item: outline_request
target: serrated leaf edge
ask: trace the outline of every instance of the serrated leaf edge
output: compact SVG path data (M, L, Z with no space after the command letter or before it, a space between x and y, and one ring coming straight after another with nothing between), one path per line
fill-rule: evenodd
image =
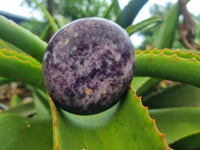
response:
M60 149L59 144L60 146L59 142L58 129L58 124L57 115L56 108L52 99L47 92L49 102L52 109L51 108L52 112L52 117L53 131L54 137L53 135L54 139L54 150L59 150Z
M4 48L8 50L12 49L7 45L4 43L2 39L0 39L0 43L3 47Z
M28 64L34 68L42 69L42 65L40 65L40 63L36 61L35 59L33 63L33 59L31 56L27 55L24 53L18 53L15 51L8 50L4 49L0 49L0 56L2 56L6 58L6 57L10 59L14 59L23 63ZM30 57L28 58L32 59L32 60L24 60L17 55L25 56L26 57ZM12 53L12 55L7 55L4 53L2 52L4 51L8 51L6 52ZM38 65L36 65L36 62L38 63Z
M141 84L140 85L137 89L137 90L143 87L143 85L144 85L152 78L148 77L148 79L144 79L146 80ZM135 93L138 93L135 91L134 89ZM133 84L134 84L134 83L133 82Z
M167 49L160 50L156 49L148 50L141 51L143 50L137 50L135 53L135 55L142 55L140 54L147 55L156 55L154 56L162 55L170 57L175 56L175 57L189 60L192 60L200 63L200 55L196 54L193 54L195 53L189 51L187 52L183 52L177 49L172 51L173 50L170 50L166 48Z
M172 148L170 148L166 141L165 136L165 134L161 133L157 127L156 122L156 120L151 118L148 112L148 107L143 105L142 102L142 96L138 97L136 94L136 91L134 91L132 85L130 85L130 88L131 90L134 94L137 99L138 99L141 106L145 111L147 116L152 123L156 131L159 135L163 142L166 148L165 150L172 150Z
M54 149L56 150L60 150L59 143L58 129L57 124L58 126L58 121L56 116L57 116L56 108L52 99L49 95L48 93L47 93L50 105L51 105L52 115L53 121L52 119L53 128L53 132L55 136L54 137ZM165 134L161 133L158 129L156 125L156 120L151 118L148 112L148 107L146 107L142 104L141 99L141 97L138 97L135 92L132 88L132 86L130 86L130 88L133 93L138 100L138 101L143 109L145 110L146 114L149 119L153 124L153 127L154 125L156 131L159 135L163 142L165 146L165 150L172 150L167 143L165 139Z

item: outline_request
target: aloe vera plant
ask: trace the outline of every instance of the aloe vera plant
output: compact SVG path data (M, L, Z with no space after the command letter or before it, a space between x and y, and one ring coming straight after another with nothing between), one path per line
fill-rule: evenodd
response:
M47 43L27 30L0 15L0 85L14 81L19 81L28 86L32 93L34 101L30 103L12 107L0 113L0 150L21 150L25 149L38 150L91 150L95 149L104 150L130 150L134 149L141 150L165 150L169 149L192 150L196 150L200 148L200 121L199 117L200 113L199 107L200 103L199 99L200 95L200 56L198 51L191 50L173 49L172 45L176 28L170 24L176 25L179 13L177 4L170 10L167 18L164 22L157 16L145 20L135 25L131 25L136 15L147 1L135 0L131 0L125 8L121 12L116 21L120 25L125 28L129 36L153 23L162 22L161 30L155 42L155 48L151 50L135 50L135 74L129 88L117 104L105 111L97 114L83 116L70 113L55 105L53 99L49 96L44 83L42 71L42 63ZM37 5L43 10L50 24L48 27L52 27L55 33L59 28L51 15L36 1ZM159 89L155 88L162 80L170 80L176 82L171 86ZM107 10L103 16L106 18L117 0L113 0L112 4Z

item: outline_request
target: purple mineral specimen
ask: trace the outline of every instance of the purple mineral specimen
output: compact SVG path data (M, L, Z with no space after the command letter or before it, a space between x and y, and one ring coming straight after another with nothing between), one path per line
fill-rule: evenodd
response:
M133 47L128 35L125 30L115 23L104 18L89 18L79 19L68 24L59 30L52 38L49 43L44 56L43 65L43 73L46 87L51 97L56 105L72 113L85 115L98 113L107 109L116 104L125 91L128 89L134 74L135 60Z

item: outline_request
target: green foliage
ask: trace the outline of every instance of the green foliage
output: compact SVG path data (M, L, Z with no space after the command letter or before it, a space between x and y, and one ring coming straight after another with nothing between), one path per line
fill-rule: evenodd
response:
M136 32L142 30L148 30L149 26L152 26L152 24L156 24L160 22L161 20L160 16L154 16L152 17L147 19L141 22L134 25L129 25L126 29L126 30L129 35L130 36Z
M193 86L185 84L180 84L172 86L170 88L166 88L161 90L158 92L153 93L147 97L143 100L143 104L149 107L150 108L161 108L178 107L185 107L183 106L192 107L196 107L200 106L200 100L199 102L200 92L200 88L198 87Z
M110 12L111 14L112 9L116 7L116 3L119 2L117 0L113 0L111 4L106 10L103 15L103 18L109 18Z
M191 134L195 134L199 132L200 128L200 122L199 118L200 110L199 108L169 108L167 109L158 109L152 110L149 112L151 117L157 120L157 125L161 132L165 133L166 135L166 139L167 143L171 144L175 142L179 139L181 139L181 138ZM194 139L194 143L196 139Z
M31 21L25 22L20 23L20 25L36 35L38 35L39 36L42 32L43 34L43 31L46 25L45 22L42 22L35 19L34 19L29 20Z
M79 1L70 0L64 1L66 0L55 0L54 3L54 14L59 14L71 20L74 20L79 18L95 16L103 16L103 14L109 5L109 3L112 1L100 0L77 0ZM31 0L24 0L24 2L22 4L30 7L39 10L36 4ZM113 10L110 15L114 16L117 11L118 11L119 7L118 0ZM38 0L38 2L47 8L47 1L42 0Z
M13 81L8 78L4 77L0 77L0 85L11 82L11 81Z
M0 34L0 38L14 45L25 52L29 54L35 58L40 61L42 61L44 52L47 45L47 44L38 37L27 30L18 25L12 21L5 18L6 17L0 16L0 26L1 30Z
M176 27L178 20L179 12L178 8L178 4L175 4L170 10L165 19L165 20L161 26L161 29L160 29L156 39L155 42L155 48L162 49L167 47L170 48L172 47L172 42L173 44L175 32L174 27Z
M45 8L44 6L37 2L37 0L33 0L41 9L44 13L50 24L54 32L57 32L58 30L58 28L54 20L50 14Z
M131 0L125 8L121 11L117 0L113 0L110 6L104 1L82 1L63 1L57 0L55 3L55 8L61 8L59 16L50 16L46 8L41 5L43 3L37 3L47 17L49 23L43 33L41 38L45 38L52 27L55 31L71 19L82 17L96 16L100 15L113 20L117 18L117 22L125 28L129 35L131 35L138 31L147 31L152 30L151 26L157 25L162 27L157 28L159 35L154 36L154 32L150 32L154 37L156 45L160 50L156 49L143 51L139 50L135 51L136 61L136 72L129 89L118 104L106 111L95 115L85 116L80 116L68 113L55 106L52 100L48 96L43 82L42 71L42 60L47 43L27 30L11 21L1 16L0 17L0 85L14 81L19 81L27 85L33 94L33 102L25 104L19 104L20 99L16 94L12 98L12 107L0 114L0 150L24 149L39 150L47 150L51 149L58 150L77 150L100 149L104 150L109 149L120 150L124 149L129 150L135 149L144 150L162 150L171 148L193 150L200 149L199 138L200 140L200 122L199 118L200 112L199 108L200 66L200 52L192 50L178 49L160 49L171 47L174 42L176 31L175 27L178 21L178 11L176 3L169 11L165 20L161 19L162 15L152 17L135 25L130 25L142 7L147 1L135 0ZM172 86L165 85L164 88L158 83L164 79L175 81ZM37 5L29 1L31 5Z
M71 150L86 149L113 149L117 150L126 149L138 149L143 150L150 149L148 150L161 149L168 149L161 134L156 130L155 126L154 121L150 119L147 112L147 108L143 107L139 98L134 95L133 91L129 90L126 96L122 98L122 102L109 110L100 114L88 116L83 116L73 115L69 113L65 112L60 109L55 107L52 100L50 99L52 115L54 128L53 127L54 145L54 149L59 148L60 150L64 150L69 146ZM135 113L130 113L133 109ZM124 136L124 139L120 138Z
M125 7L120 14L117 19L116 22L124 28L125 28L132 24L133 21L140 10L145 4L148 0L132 0L130 1L129 2L127 6L125 6Z
M66 17L72 20L85 17L96 16L103 16L104 11L105 11L108 6L107 2L104 0L98 1L100 0L81 0L77 1L71 0L69 0L64 2L63 1L64 5L59 13Z
M8 51L3 49L1 50L0 51L0 64L1 68L0 72L0 76L9 78L13 80L14 81L22 81L22 82L30 84L39 88L44 89L44 85L42 75L42 65L37 61L33 58L27 55L15 52L16 51ZM35 82L36 81L38 82Z
M167 50L167 49L163 50L159 50L153 49L155 50L137 51L136 52L136 69L135 74L138 76L147 76L171 80L194 85L200 87L200 77L199 79L200 73L200 69L199 71L200 63L200 56L189 52L187 53L176 50L174 51Z
M31 118L23 117L18 115L6 113L7 114L1 114L0 117L0 128L1 132L0 141L0 149L3 150L13 150L11 149L20 150L24 149L37 150L47 150L52 149L52 137L51 122L52 121L47 118Z

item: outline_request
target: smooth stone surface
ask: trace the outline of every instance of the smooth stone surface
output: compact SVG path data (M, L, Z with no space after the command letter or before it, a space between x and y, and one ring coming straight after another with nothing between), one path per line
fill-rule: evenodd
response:
M99 18L84 18L71 22L57 32L50 41L46 50L43 62L43 73L45 82L47 89L55 104L68 111L77 114L83 114L85 115L98 113L107 109L114 105L128 88L133 77L134 73L135 60L133 47L128 35L124 29L123 29L115 23L105 19Z

